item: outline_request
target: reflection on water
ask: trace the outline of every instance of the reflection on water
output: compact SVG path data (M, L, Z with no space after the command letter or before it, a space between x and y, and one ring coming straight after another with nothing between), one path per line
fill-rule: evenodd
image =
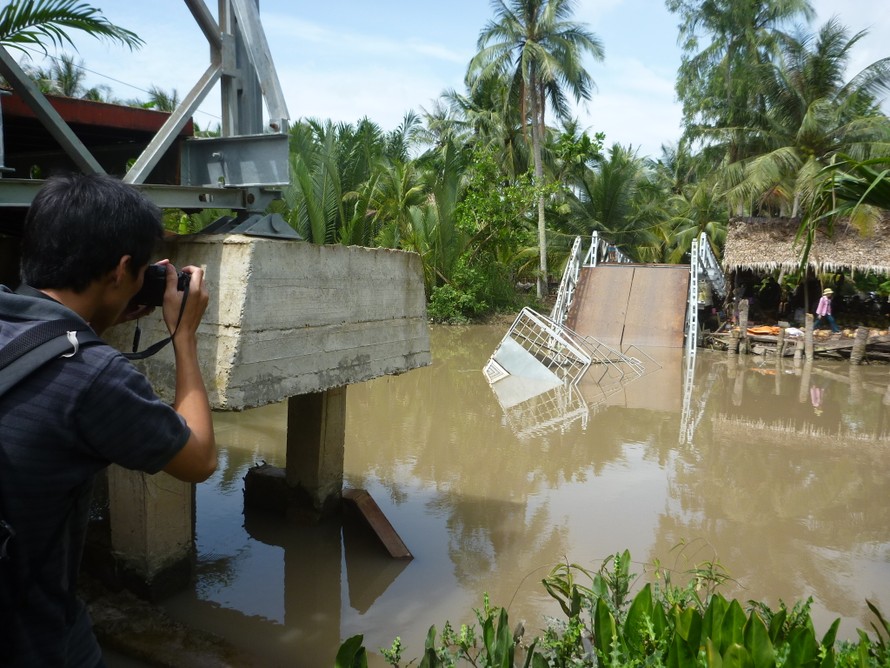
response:
M698 353L692 389L684 396L682 359L656 356L660 368L594 403L597 388L581 386L577 395L542 396L531 416L504 408L480 371L504 333L503 327L433 328L433 366L348 388L346 484L368 490L416 557L412 562L392 562L356 527L334 523L313 528L289 526L273 518L242 515L242 478L251 465L263 461L283 467L285 411L282 405L216 417L217 433L222 450L220 472L198 490L199 577L195 588L167 603L173 615L226 636L270 665L330 666L341 639L362 632L369 650L386 647L400 634L410 657L419 655L428 626L471 621L485 591L533 634L540 631L543 615L558 613L539 583L550 567L565 558L596 569L607 555L630 548L638 573L650 572L654 559L683 570L702 560L717 558L736 581L722 589L725 594L777 604L813 597L816 628L824 632L835 617L842 617L841 637L854 637L856 628L871 628L866 597L890 613L890 410L882 401L890 376L886 367L853 367L843 362L796 369L746 356ZM563 419L556 428L528 428L538 418L554 421L594 404L585 419Z

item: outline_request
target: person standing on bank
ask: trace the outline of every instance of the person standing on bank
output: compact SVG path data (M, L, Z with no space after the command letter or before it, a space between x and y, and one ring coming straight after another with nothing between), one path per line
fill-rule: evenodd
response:
M105 344L83 346L71 356L52 359L26 376L0 397L0 515L16 531L8 543L10 558L0 563L0 666L104 666L102 655L84 604L74 593L88 522L90 493L95 475L112 463L151 474L162 470L185 482L203 482L217 469L217 455L210 408L198 363L196 332L210 298L201 267L186 266L188 292L177 290L177 270L165 260L161 263L167 275L161 314L172 336L176 369L173 407L160 400L146 379L121 352ZM110 326L144 315L151 309L130 304L143 282L149 259L164 234L159 209L132 187L105 175L68 175L49 178L35 197L24 223L20 271L23 284L14 292L0 285L0 348L35 323L62 318L81 320L100 336Z
M814 329L818 329L823 318L827 321L832 331L836 333L840 331L832 315L832 309L831 300L833 293L832 288L826 288L823 292L822 296L819 301L817 306L816 313L817 318L814 324Z

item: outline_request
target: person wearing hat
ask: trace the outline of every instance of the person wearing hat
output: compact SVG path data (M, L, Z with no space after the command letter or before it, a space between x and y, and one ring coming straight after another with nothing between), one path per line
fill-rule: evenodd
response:
M840 331L832 315L831 302L831 298L834 291L830 288L826 288L823 292L816 309L816 320L814 324L814 329L818 329L823 318L826 320L831 328L832 332L836 333Z

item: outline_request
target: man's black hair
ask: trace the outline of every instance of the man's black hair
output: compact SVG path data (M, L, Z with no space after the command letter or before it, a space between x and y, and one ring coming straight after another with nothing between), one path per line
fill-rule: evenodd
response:
M21 257L21 279L30 286L40 289L70 289L81 293L93 281L113 270L123 255L132 256L130 269L134 276L147 262L163 235L160 209L133 187L113 177L102 175L67 174L50 177L34 198L24 224Z

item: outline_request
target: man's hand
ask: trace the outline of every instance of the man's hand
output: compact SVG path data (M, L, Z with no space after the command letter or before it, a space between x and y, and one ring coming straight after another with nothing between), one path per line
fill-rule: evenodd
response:
M163 310L164 320L173 338L176 369L176 387L173 407L186 421L192 433L185 446L168 464L163 470L175 477L188 482L199 482L207 479L217 467L217 454L210 407L198 364L196 331L209 302L209 292L204 280L204 270L196 266L183 267L182 271L189 275L189 285L187 293L177 290L177 270L167 261L163 261L167 268Z
M204 270L196 266L186 266L181 270L190 277L187 293L178 289L178 273L175 267L166 259L158 263L166 267L166 289L164 294L163 313L164 320L170 333L187 332L194 335L209 302L209 292L204 281ZM184 309L182 299L186 299Z

